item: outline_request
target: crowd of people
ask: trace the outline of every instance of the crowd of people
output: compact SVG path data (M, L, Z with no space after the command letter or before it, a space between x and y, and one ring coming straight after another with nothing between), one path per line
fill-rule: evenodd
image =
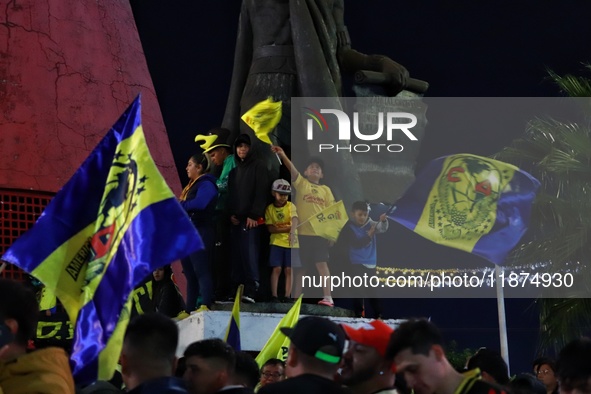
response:
M273 146L272 150L282 162L294 185L282 178L270 179L268 169L251 146L251 137L241 133L231 146L229 142L230 130L215 127L205 135L197 136L207 142L202 145L203 151L190 157L186 166L188 182L177 198L203 240L204 248L183 258L181 263L187 286L184 300L175 283L170 265L157 269L135 289L132 314L157 311L171 317L183 318L194 312L210 310L215 303L232 303L239 285L245 286L240 301L248 303L264 300L291 304L302 292L301 277L305 274L331 275L328 266L329 252L330 242L316 234L310 223L311 218L336 202L329 187L321 183L324 176L322 159L314 158L309 160L302 175L281 148ZM361 229L358 233L364 247L374 248L373 267L375 268L375 234L388 226L383 217L379 226L367 216L367 203L357 202L351 214L355 215L357 209L365 210L364 223L356 221L354 227ZM325 287L319 304L332 307L334 303L329 288ZM373 262L371 257L368 261L354 261L367 267ZM348 242L342 242L344 248L349 248ZM289 201L293 191L294 201ZM357 315L363 314L361 306Z
M375 272L376 262L376 235L387 230L388 222L384 213L377 222L369 218L367 202L356 201L350 209L351 220L346 225L341 238L335 243L319 235L310 220L337 202L330 188L324 184L324 164L321 158L312 157L305 161L302 174L280 146L271 146L270 151L276 155L291 179L270 179L270 172L252 147L252 141L248 134L240 134L231 146L228 140L231 131L223 128L214 128L204 135L196 137L206 142L202 145L204 152L189 159L186 169L189 181L180 197L180 202L204 240L205 249L184 259L182 265L187 281L186 312L209 310L215 302L232 302L239 285L244 285L243 302L252 303L262 299L274 302L291 302L302 293L302 275L330 276L331 271L347 270L354 275ZM318 304L333 307L334 303L329 285L325 283ZM382 313L376 298L369 301L377 318ZM355 312L358 317L364 314L363 301L355 302ZM218 178L212 176L212 170L217 170ZM266 282L264 287L265 291L260 291L262 281Z
M538 358L533 363L533 373L523 373L510 377L505 363L498 353L488 349L480 349L468 360L464 369L458 370L451 365L446 356L442 334L432 322L421 319L407 320L394 330L380 320L366 321L356 326L336 323L326 318L313 316L302 317L293 327L282 327L281 332L291 339L286 360L269 359L260 367L249 353L237 351L219 338L196 341L185 348L181 359L176 359L179 333L176 322L161 313L147 313L134 317L127 327L119 360L120 372L110 381L97 381L84 387L77 387L72 376L66 350L54 347L30 349L30 341L35 337L38 309L35 293L22 283L3 279L0 283L0 299L12 301L0 303L0 393L94 394L99 393L158 393L225 394L258 392L262 394L284 393L425 394L554 394L581 394L591 392L591 339L583 338L572 341L563 348L556 361L549 358Z

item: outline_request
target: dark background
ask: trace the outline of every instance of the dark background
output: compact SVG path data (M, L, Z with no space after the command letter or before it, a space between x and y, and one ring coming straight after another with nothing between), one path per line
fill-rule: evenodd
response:
M589 61L589 48L591 4L587 1L443 1L345 0L345 17L354 48L362 52L384 54L406 66L413 77L426 80L431 84L427 97L544 97L560 95L556 87L547 80L547 68L560 73L583 74L583 62ZM164 118L181 181L186 177L184 170L187 159L197 148L193 136L218 125L222 119L229 87L240 2L236 0L178 0L165 2L153 0L130 0ZM446 337L457 341L460 348L485 346L500 349L496 299L422 299L389 301L386 317L401 318L416 316L428 316L444 330ZM523 133L528 114L521 119L488 127L466 125L439 130L427 128L418 162L418 168L436 157L463 152L485 155L493 154ZM533 300L507 299L506 305L512 373L531 370L531 362L537 354L538 311ZM394 225L390 231L402 256L412 256L419 260L438 258L448 261L473 261L477 264L488 264L465 253L433 245Z

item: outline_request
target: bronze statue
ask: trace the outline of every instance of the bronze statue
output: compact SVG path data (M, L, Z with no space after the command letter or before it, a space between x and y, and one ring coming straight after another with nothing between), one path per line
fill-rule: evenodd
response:
M247 133L256 140L246 124L240 121L240 116L254 105L270 96L283 102L283 116L272 138L276 144L291 152L292 158L307 157L311 152L299 151L299 146L292 146L291 141L305 141L303 127L292 130L291 107L291 97L334 97L334 108L341 108L339 97L342 93L341 70L347 72L367 71L375 73L384 85L388 95L394 96L404 89L410 89L422 94L428 85L411 79L406 68L387 57L379 55L366 55L352 49L343 17L344 5L342 0L243 0L240 16L231 86L222 126L232 131L231 141L241 133ZM335 185L336 193L348 199L359 199L363 197L351 155L328 153L327 170L339 185L346 178L347 188ZM278 175L279 164L275 158L268 156L266 160L272 168L273 177ZM269 148L257 140L259 151L270 156ZM368 74L359 74L364 82Z

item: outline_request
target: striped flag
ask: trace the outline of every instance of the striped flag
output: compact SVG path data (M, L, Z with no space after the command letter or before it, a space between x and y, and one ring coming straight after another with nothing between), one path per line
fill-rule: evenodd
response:
M83 385L99 379L109 379L115 370L128 321L133 289L155 269L203 248L202 242L193 225L159 172L148 150L141 123L141 104L138 96L63 188L57 193L32 229L19 238L6 252L2 259L21 268L38 279L59 298L75 327L73 349L71 356L72 372L77 383Z
M237 290L232 311L226 332L224 340L237 351L241 351L240 326L240 303L242 296L244 285L240 285Z

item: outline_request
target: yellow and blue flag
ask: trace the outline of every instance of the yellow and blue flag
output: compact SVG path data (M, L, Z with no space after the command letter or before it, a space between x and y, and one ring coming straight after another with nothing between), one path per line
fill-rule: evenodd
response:
M16 240L2 258L30 273L57 295L75 326L71 365L76 382L83 384L110 377L116 366L129 316L132 290L155 269L204 247L194 227L156 167L147 147L141 123L141 104L138 96L63 188L54 197L32 229Z
M299 319L302 300L303 295L301 295L288 312L280 321L274 330L271 336L255 359L260 369L266 361L272 358L276 358L285 361L287 357L290 341L288 337L280 331L280 328L285 327L294 327Z
M428 239L439 244L466 251L482 257L498 265L502 265L508 253L514 248L526 231L529 223L531 208L540 184L537 179L513 165L495 160L470 154L458 154L440 158L430 162L404 194L396 203L396 210L388 214L390 218Z
M240 324L240 303L242 296L244 285L240 285L236 293L234 303L225 336L225 342L229 344L236 351L241 351Z
M46 286L42 286L41 293L39 299L39 311L46 311L51 313L55 313L56 309L57 303L56 295L50 290Z

